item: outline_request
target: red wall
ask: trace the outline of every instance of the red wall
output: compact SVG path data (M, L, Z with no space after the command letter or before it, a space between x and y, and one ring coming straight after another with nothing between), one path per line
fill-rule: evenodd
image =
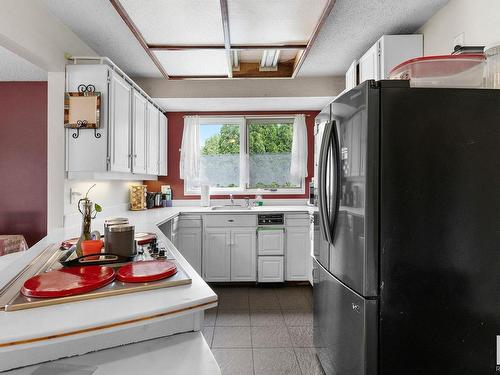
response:
M183 116L188 115L214 116L221 115L280 115L304 113L306 116L306 123L308 134L308 176L306 179L306 188L313 174L314 152L314 121L317 111L297 111L291 112L275 111L273 112L190 112L170 112L166 113L168 120L168 176L164 177L160 177L158 181L144 181L148 187L148 191L159 191L161 185L168 184L173 190L173 195L174 199L199 199L199 196L184 196L184 181L179 178L179 164L180 154L179 150L181 146L184 121ZM280 195L272 194L262 196L265 198L308 198L307 188L305 194L285 195ZM227 195L212 195L212 198L227 198ZM241 195L236 197L244 197L253 195Z
M0 234L23 234L30 246L46 235L47 215L47 82L0 82Z

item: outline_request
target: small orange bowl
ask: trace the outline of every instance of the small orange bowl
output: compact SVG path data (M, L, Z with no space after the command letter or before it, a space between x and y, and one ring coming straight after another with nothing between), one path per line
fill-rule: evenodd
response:
M103 241L101 240L84 240L86 241L82 241L81 246L83 254L83 255L87 255L101 253L101 251L103 247Z

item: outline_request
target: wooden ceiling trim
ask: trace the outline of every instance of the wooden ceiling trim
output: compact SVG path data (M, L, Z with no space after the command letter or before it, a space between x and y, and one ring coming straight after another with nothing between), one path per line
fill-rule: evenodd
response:
M222 22L224 38L224 43L226 54L227 63L228 69L228 78L232 78L233 76L232 66L231 47L230 37L229 20L227 0L220 0L220 5L222 18Z
M295 78L299 71L302 65L310 51L318 35L320 30L324 24L335 4L336 0L328 0L323 11L319 20L315 27L312 35L308 42L306 47L300 56L297 62L296 62L294 70L291 78Z
M216 50L225 49L225 45L172 45L152 44L148 44L149 49L155 51L169 50L173 51L190 50Z
M169 76L160 62L149 47L143 36L126 11L122 5L119 0L109 0L117 12L129 28L132 33L138 41L163 76L168 80Z
M227 47L224 45L174 45L152 44L148 44L149 49L154 51L169 50L215 50L224 49ZM299 49L301 50L306 48L308 44L282 44L250 45L237 45L233 44L229 47L233 50L249 50L272 49Z
M169 78L171 80L186 80L193 79L191 80L202 79L228 79L227 75L204 75L194 76L174 75L170 75Z

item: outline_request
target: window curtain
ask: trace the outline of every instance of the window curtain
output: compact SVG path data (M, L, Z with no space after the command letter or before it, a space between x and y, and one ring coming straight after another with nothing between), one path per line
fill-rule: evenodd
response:
M291 177L291 183L296 184L300 184L304 178L308 176L307 165L308 149L307 130L305 120L305 115L301 114L300 115L296 115L293 124L293 135L291 157L290 173Z
M186 116L184 119L184 125L182 141L180 153L180 178L186 180L193 182L195 182L199 179L200 171L200 155L199 132L199 116Z

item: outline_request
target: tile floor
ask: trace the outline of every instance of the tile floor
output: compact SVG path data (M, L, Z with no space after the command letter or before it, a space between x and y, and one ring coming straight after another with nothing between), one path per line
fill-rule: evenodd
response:
M206 312L203 333L224 375L320 375L324 374L314 352L312 337L312 288L308 286L227 286L211 285L219 298L219 306Z

